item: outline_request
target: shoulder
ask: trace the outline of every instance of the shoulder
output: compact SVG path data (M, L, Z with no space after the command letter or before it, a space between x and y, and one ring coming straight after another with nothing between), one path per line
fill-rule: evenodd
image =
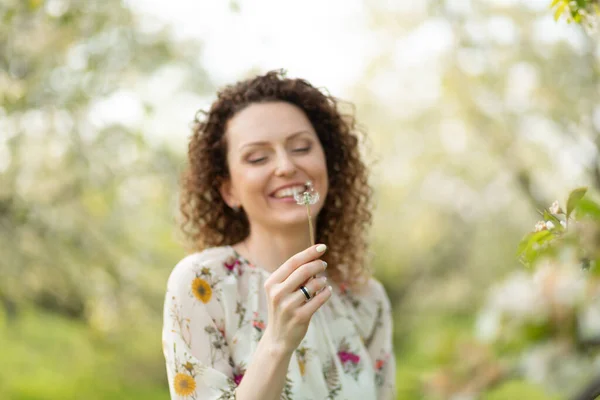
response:
M175 287L179 286L183 283L188 283L198 278L206 280L210 284L218 281L235 270L239 263L232 248L228 246L220 246L206 249L202 251L193 253L186 256L177 263L171 272L168 281L168 287Z
M374 303L378 305L383 306L383 308L390 308L390 302L389 297L384 286L379 280L374 277L370 277L360 292L361 297L366 301Z
M380 281L373 277L369 277L359 286L351 289L346 283L340 283L337 290L342 300L363 315L371 315L380 311L379 310L385 311L391 309L389 297L383 285Z

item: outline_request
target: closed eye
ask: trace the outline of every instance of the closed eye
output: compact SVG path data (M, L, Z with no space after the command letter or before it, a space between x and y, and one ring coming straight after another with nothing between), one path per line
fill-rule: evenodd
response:
M292 151L296 153L304 153L308 152L311 148L311 146L307 146L307 147L298 148L293 150Z
M268 158L266 157L259 157L261 158L252 159L248 160L249 163L254 164L258 164L266 160Z

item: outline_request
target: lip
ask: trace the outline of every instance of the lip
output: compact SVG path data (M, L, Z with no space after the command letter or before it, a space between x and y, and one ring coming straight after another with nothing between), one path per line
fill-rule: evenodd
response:
M284 185L281 186L272 191L269 195L269 196L274 197L274 194L278 191L282 189L283 189L296 186L302 186L306 187L306 181L302 182L296 182Z

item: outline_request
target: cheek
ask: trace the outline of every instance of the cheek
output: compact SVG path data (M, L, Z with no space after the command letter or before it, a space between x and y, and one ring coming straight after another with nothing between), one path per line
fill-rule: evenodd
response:
M234 183L243 198L244 197L255 192L263 192L267 178L267 174L260 168L241 168L236 171L236 173L233 179Z
M328 174L326 161L324 153L323 154L322 150L318 156L318 161L314 164L318 167L316 167L316 171L319 175L327 177Z

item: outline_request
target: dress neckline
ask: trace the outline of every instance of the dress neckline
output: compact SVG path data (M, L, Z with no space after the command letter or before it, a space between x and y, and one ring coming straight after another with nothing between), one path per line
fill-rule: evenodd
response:
M243 263L250 267L250 270L255 271L257 271L261 273L267 277L271 275L273 273L271 272L266 270L254 264L249 260L243 256L238 252L230 245L227 245L228 250L233 253L233 256L238 259Z

